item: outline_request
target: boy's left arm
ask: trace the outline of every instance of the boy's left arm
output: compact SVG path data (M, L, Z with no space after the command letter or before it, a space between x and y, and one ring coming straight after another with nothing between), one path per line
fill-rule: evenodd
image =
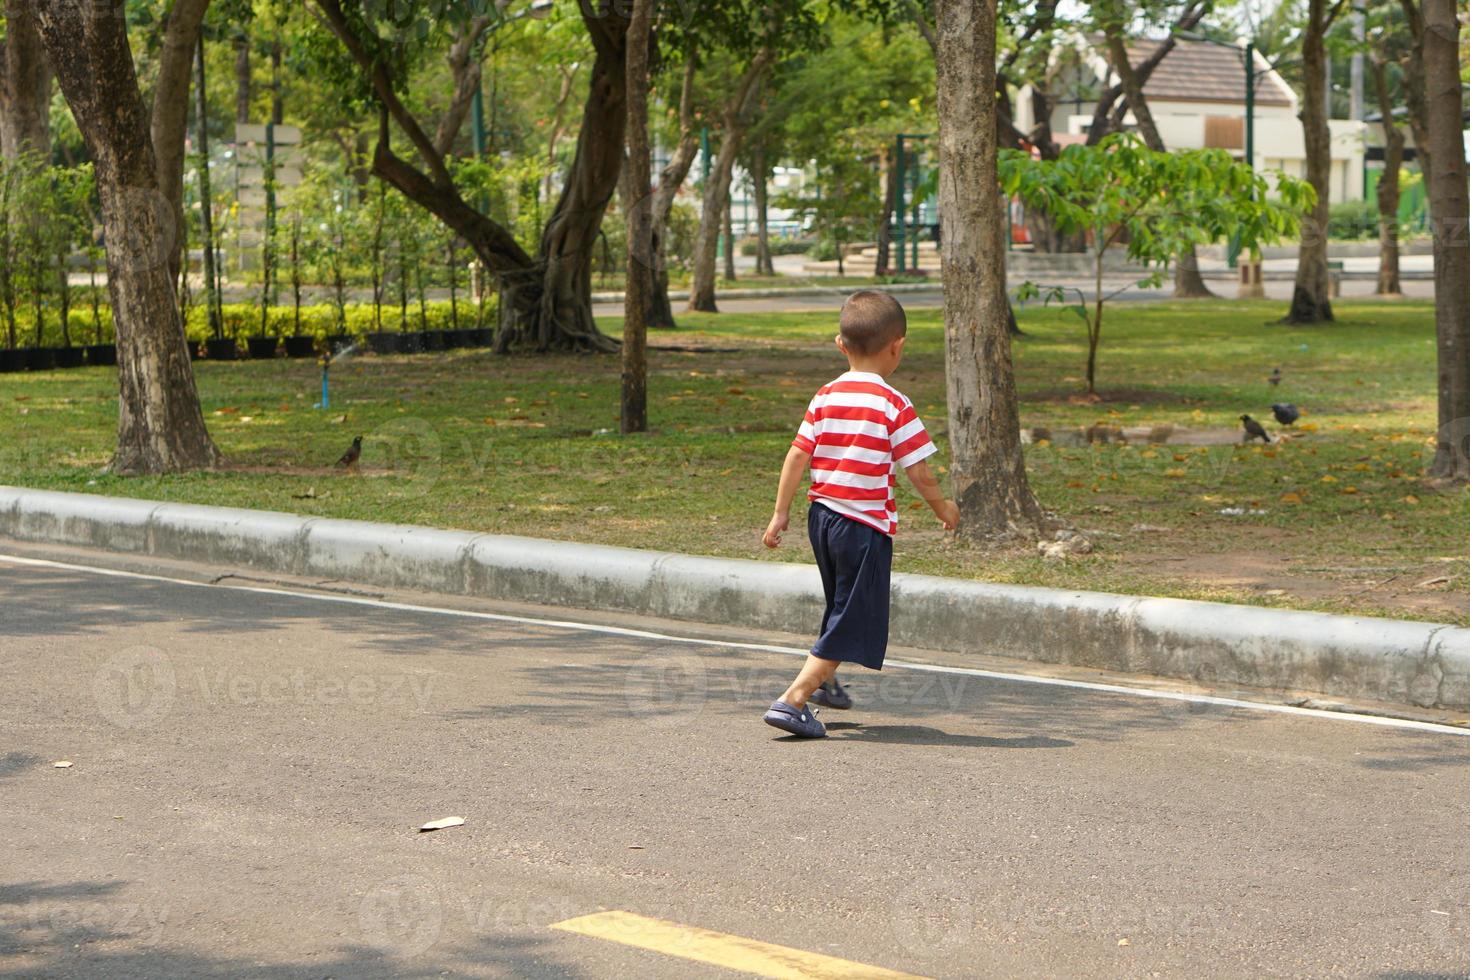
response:
M811 459L811 454L793 445L789 450L782 467L774 513L763 536L763 542L768 549L780 546L782 534L789 527L789 510L804 473Z
M937 479L932 472L926 460L921 460L906 467L905 472L915 490L928 504L947 531L954 530L958 523L959 515L957 505L951 500L945 497Z

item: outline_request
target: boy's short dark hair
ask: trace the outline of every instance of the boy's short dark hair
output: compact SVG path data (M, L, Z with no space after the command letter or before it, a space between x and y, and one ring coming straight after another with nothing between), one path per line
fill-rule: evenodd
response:
M851 294L843 305L840 316L840 334L846 346L852 353L864 356L874 354L898 338L906 335L906 317L903 309L897 300L886 292L865 288Z

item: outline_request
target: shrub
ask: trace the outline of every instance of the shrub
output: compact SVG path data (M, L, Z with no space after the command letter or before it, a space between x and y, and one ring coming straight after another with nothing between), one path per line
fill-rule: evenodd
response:
M1376 237L1378 233L1378 216L1376 203L1364 200L1359 201L1347 201L1331 205L1329 223L1329 237L1335 239L1358 240Z
M260 308L253 304L235 303L222 305L224 334L241 340L257 335L260 321ZM336 308L329 302L301 306L302 333L320 339L339 332ZM341 332L360 337L374 331L373 306L369 303L348 303L345 309L346 329ZM295 333L295 320L293 307L277 305L268 309L267 334L273 336L287 336ZM443 300L426 303L427 330L445 330L455 328L449 301ZM210 335L206 312L202 307L190 311L187 333L192 341L204 340ZM468 329L476 326L477 307L465 297L457 305L459 329ZM396 331L400 325L396 307L383 310L383 329L387 332ZM494 326L496 314L496 299L487 297L485 317L487 326ZM420 330L417 305L410 305L408 330Z
M785 236L769 238L768 245L772 256L799 254L807 253L814 245L811 240ZM757 248L757 239L752 237L740 240L740 254L744 256L755 256Z

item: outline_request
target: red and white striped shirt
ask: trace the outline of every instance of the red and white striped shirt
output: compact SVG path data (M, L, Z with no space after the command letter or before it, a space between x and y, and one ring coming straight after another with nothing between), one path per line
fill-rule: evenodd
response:
M811 456L812 485L807 497L842 515L868 525L892 537L896 533L898 518L894 494L897 470L915 464L937 451L909 399L873 373L849 371L820 389L810 403L793 445Z

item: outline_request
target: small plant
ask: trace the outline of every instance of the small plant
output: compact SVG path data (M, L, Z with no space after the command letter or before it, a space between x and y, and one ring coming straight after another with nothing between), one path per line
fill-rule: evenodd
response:
M1237 237L1248 252L1297 231L1300 217L1316 199L1310 184L1278 172L1267 178L1218 149L1171 152L1151 151L1130 133L1110 135L1093 146L1075 144L1067 147L1055 161L1036 160L1022 151L1003 150L999 163L1000 182L1005 193L1054 216L1061 229L1084 234L1095 269L1092 300L1079 288L1025 282L1016 292L1021 301L1041 296L1048 304L1074 292L1078 301L1070 307L1085 324L1088 338L1086 374L1087 393L1096 397L1096 364L1106 302L1130 287L1161 284L1171 259L1187 248ZM1128 258L1152 270L1150 275L1105 295L1103 288L1104 256L1114 245L1125 248ZM1268 199L1273 192L1280 203Z

